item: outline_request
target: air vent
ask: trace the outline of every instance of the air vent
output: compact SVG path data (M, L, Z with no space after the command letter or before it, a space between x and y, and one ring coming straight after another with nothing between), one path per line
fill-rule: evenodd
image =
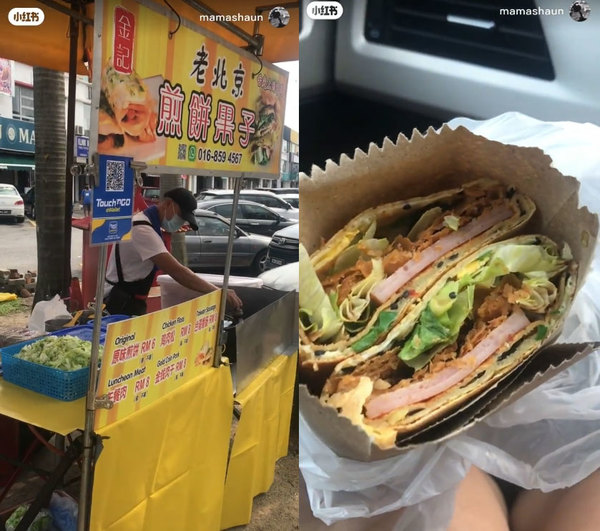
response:
M540 10L533 1L521 0L496 1L476 0L469 1L455 0L368 0L365 34L368 41L453 59L549 80L556 78L539 18Z

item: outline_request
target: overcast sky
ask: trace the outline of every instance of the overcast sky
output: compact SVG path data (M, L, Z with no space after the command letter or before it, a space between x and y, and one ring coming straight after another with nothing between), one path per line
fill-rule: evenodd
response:
M287 62L274 63L281 68L289 72L286 105L285 119L284 121L285 125L298 132L299 132L299 61L289 61Z

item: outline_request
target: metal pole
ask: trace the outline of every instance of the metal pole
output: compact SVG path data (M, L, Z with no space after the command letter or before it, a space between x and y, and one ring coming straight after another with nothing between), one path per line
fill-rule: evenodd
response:
M215 22L227 29L235 35L249 44L255 49L260 49L261 45L260 41L232 23L222 20L215 19ZM184 2L202 13L209 15L219 15L221 14L208 6L195 0L183 0Z
M71 168L74 158L73 154L74 146L77 68L77 61L79 30L79 22L71 15L69 28L70 36L70 45L68 91L67 118L67 145L65 179L65 222L64 226L65 242L63 274L63 282L64 296L69 298L70 305L72 310L70 298L71 272L71 226L73 195L73 177L71 173ZM71 1L71 7L74 12L77 2Z
M221 361L221 354L220 349L224 335L224 327L223 322L225 314L226 304L226 300L232 258L233 246L235 237L236 229L237 209L242 182L244 178L240 177L234 179L234 195L233 200L227 251L222 288L221 301L218 321L219 327L217 341L217 348L215 354L213 366L219 368Z
M85 427L83 437L83 460L81 478L77 531L86 531L89 527L89 515L91 506L93 454L92 434L94 428L96 388L98 373L99 348L105 272L107 251L103 244L100 249L98 266L94 322L88 388L86 399L86 408Z

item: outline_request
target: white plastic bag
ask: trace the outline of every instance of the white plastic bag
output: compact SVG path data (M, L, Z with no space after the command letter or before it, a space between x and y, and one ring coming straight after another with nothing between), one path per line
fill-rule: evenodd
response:
M301 416L300 429L300 467L307 485L308 496L314 515L329 524L352 517L367 517L407 507L393 527L395 531L414 529L445 530L452 516L455 490L471 465L525 488L539 488L545 491L572 486L600 467L600 353L596 351L515 402L492 415L466 432L440 444L426 445L395 458L371 463L363 463L337 457L310 429ZM576 176L581 181L580 202L595 212L600 212L600 128L593 125L567 122L545 123L518 113L507 113L490 120L481 121L459 118L448 123L452 127L463 125L477 134L509 144L539 147L552 157L554 165L564 174ZM558 342L574 343L600 340L600 249L597 248L586 282L577 295Z
M45 322L48 320L63 317L71 317L71 316L66 306L57 293L51 300L38 302L35 306L29 319L28 328L33 331L40 332L45 332Z

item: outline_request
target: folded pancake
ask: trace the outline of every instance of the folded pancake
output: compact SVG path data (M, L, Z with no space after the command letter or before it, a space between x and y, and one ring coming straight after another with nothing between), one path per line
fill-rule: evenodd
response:
M98 149L102 152L123 147L124 143L124 131L117 121L104 92L102 90L100 94L98 133Z
M153 142L156 138L155 132L157 115L155 111L156 104L144 82L135 71L130 74L123 74L116 71L109 59L102 73L101 88L118 124L122 128L123 132L141 142Z
M309 258L302 246L300 253L300 356L302 380L318 395L324 381L335 365L347 357L377 345L404 316L430 286L457 262L482 246L509 235L523 226L535 212L535 205L530 199L514 189L490 180L478 180L453 189L422 197L394 202L369 209L354 218Z
M518 237L486 246L462 261L434 284L381 344L340 363L326 382L321 395L321 403L334 408L368 433L375 444L384 449L392 447L397 439L422 428L477 395L526 361L559 331L575 291L577 268L566 245L560 253L557 244L544 236L531 235Z

